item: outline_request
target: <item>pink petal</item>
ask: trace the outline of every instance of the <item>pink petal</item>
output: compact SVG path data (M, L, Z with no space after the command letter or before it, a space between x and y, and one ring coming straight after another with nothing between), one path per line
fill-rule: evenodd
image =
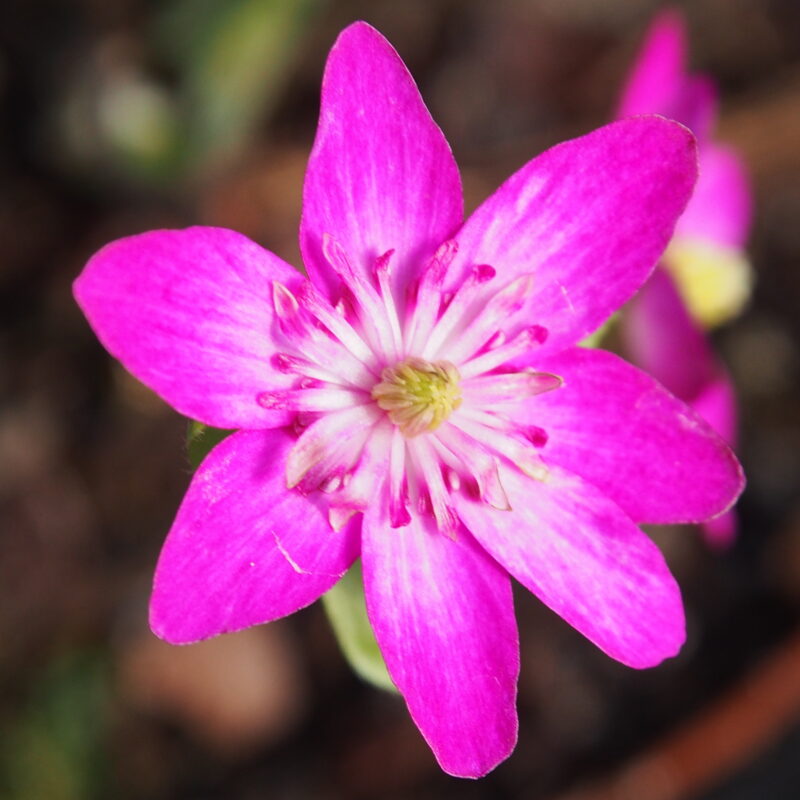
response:
M356 522L335 533L330 527L321 503L285 488L284 463L294 440L282 430L234 433L215 448L197 470L161 552L155 576L150 615L151 628L159 636L178 645L277 619L308 605L333 586L359 554L359 527Z
M686 69L687 37L683 18L678 11L668 10L658 15L649 29L637 60L628 77L616 115L617 118L646 114L659 114L677 121L691 129L700 142L705 142L710 135L717 116L717 91L714 82L706 76L689 74Z
M687 129L658 117L641 117L610 124L582 138L560 144L530 162L508 180L469 218L456 238L460 247L450 270L457 284L475 264L486 263L497 269L499 286L522 274L533 273L534 287L528 303L527 324L535 323L548 329L550 335L540 350L558 351L591 333L644 282L670 238L677 219L688 200L696 175L696 158L693 138Z
M685 639L684 619L680 591L658 549L624 513L597 489L574 475L554 469L545 483L529 479L512 468L504 468L500 476L513 510L509 512L498 511L460 494L457 503L458 514L482 546L504 567L543 602L613 658L636 669L653 666L678 652Z
M738 421L737 404L734 385L729 375L720 365L718 374L702 388L702 390L689 401L689 405L718 432L726 442L735 447L738 440Z
M733 150L724 146L709 144L701 148L699 154L700 171L695 192L676 228L676 236L701 239L732 247L743 247L748 236L752 213L752 200L748 177L741 159Z
M506 574L481 550L462 527L454 541L436 531L429 517L414 517L408 526L392 530L388 520L373 507L364 517L363 563L367 610L390 675L407 702L412 717L429 744L442 768L452 775L475 778L485 774L511 753L517 738L515 701L519 664L519 650L510 583Z
M442 242L449 238L463 220L460 177L449 146L424 105L414 81L396 51L375 29L360 21L343 30L330 54L324 75L319 125L305 180L301 246L308 272L317 285L326 287L335 300L339 282L322 253L323 235L330 234L341 246L353 266L372 280L372 269L378 259L392 249L391 268L395 288L405 286Z
M680 399L690 403L719 372L717 362L709 341L690 316L671 276L663 267L659 267L627 307L620 318L620 329L625 352L630 361L654 377Z
M255 400L266 389L286 386L292 378L273 369L271 281L297 282L300 276L291 267L240 234L225 229L196 227L187 229L156 231L121 239L104 247L92 258L73 286L76 298L100 341L130 372L185 415L218 428L268 428L287 423L286 411L264 410Z
M704 419L732 446L736 446L738 435L737 403L733 383L728 373L720 368L719 374L703 388L701 392L689 404ZM737 536L738 522L736 512L732 510L720 516L702 523L701 528L706 542L712 547L723 549L732 545Z
M621 318L620 330L625 351L632 361L652 375L668 389L691 406L728 444L735 445L737 424L736 400L732 381L718 360L704 334L692 320L668 272L660 267L627 308ZM736 537L736 517L732 511L702 524L705 539L711 546L723 548L730 545Z
M563 467L597 486L637 522L665 523L702 521L728 510L745 486L742 470L730 448L696 413L644 373L609 352L576 348L536 360L536 368L560 375L565 384L553 393L540 395L519 405L514 420L524 425L535 425L545 430L549 438L541 453L545 463Z
M730 547L734 542L737 536L737 531L738 525L736 512L730 511L716 518L703 523L701 526L703 537L708 545L719 550L724 550Z
M620 330L625 351L631 361L654 377L676 396L688 404L702 417L730 444L735 444L736 420L736 403L731 381L712 349L709 341L690 316L669 273L660 267L627 308L621 318Z
M650 113L659 113L677 121L689 128L695 135L702 147L709 140L718 117L718 91L716 85L712 79L704 75L691 75L686 78L680 94L673 108L668 110L654 107L650 109Z
M677 11L668 10L659 14L651 27L622 95L617 117L655 113L677 120L691 129L700 143L698 182L693 196L676 229L676 235L696 237L735 247L742 247L747 237L751 214L751 198L747 177L739 157L730 149L713 144L709 140L717 114L717 91L714 82L704 75L689 75L686 71L686 32L682 16Z
M682 16L674 10L666 10L656 17L646 35L637 60L628 77L616 115L619 118L642 114L657 113L669 116L685 85L686 33Z

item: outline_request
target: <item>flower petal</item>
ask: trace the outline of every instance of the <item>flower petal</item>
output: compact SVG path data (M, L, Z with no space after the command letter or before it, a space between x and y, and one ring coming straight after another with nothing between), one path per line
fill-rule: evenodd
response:
M738 525L737 516L734 511L730 511L718 517L703 523L701 527L704 539L709 546L720 550L724 550L732 545L736 538Z
M721 370L719 374L703 388L690 404L694 410L714 428L731 446L735 447L738 439L738 408L733 383L726 371ZM735 509L719 516L703 522L701 528L705 540L712 547L723 549L732 545L737 536L738 518Z
M738 436L738 416L735 390L732 380L726 371L720 366L720 372L702 388L700 392L688 403L703 419L705 419L720 436L733 447L737 446Z
M331 235L341 246L355 268L371 279L376 260L392 249L391 268L394 288L405 287L441 243L450 237L462 221L462 197L459 173L446 139L432 119L409 72L392 46L373 27L359 21L343 31L331 51L324 74L319 128L306 173L300 241L305 264L312 279L336 298L339 281L323 255L323 235Z
M724 145L709 144L702 147L699 152L700 171L695 192L676 228L676 236L706 240L728 247L740 248L744 246L749 232L752 210L752 200L748 177L742 161L737 153Z
M388 521L374 506L365 515L362 559L368 613L390 675L407 702L411 715L445 772L462 777L478 777L488 772L511 753L518 735L515 702L519 663L519 647L509 577L482 551L462 527L455 541L437 532L429 517L413 516L409 526L392 530Z
M644 282L671 236L677 218L684 209L696 178L696 157L692 133L678 124L656 117L641 117L610 124L588 135L550 149L517 172L467 220L456 239L460 247L450 270L456 285L475 264L487 263L496 269L500 285L524 273L533 273L534 287L527 305L527 324L535 323L548 329L550 335L540 350L556 351L577 342L594 330Z
M562 375L565 384L557 391L532 398L516 408L515 421L524 425L536 425L544 429L549 437L540 454L547 465L558 465L596 485L637 522L665 523L702 521L728 510L745 486L741 467L727 444L696 413L650 377L609 352L576 348L536 360L536 367Z
M458 514L482 546L503 566L542 601L614 659L637 669L652 666L677 653L686 638L680 590L656 546L618 507L593 486L562 470L553 470L545 483L526 478L513 468L504 468L500 474L513 511L497 511L462 494L456 499Z
M654 377L670 391L693 408L730 444L734 444L736 424L735 398L731 382L715 355L707 338L691 319L672 279L666 270L660 267L626 309L620 320L620 330L625 352L633 363Z
M283 430L234 433L215 448L197 470L160 555L151 602L150 624L155 634L173 643L187 643L280 618L309 604L334 585L359 554L359 528L356 522L334 533L319 502L285 488L284 467L293 439Z
M300 275L277 257L236 232L218 228L196 227L183 230L162 230L124 238L107 245L92 258L74 284L75 297L101 342L128 370L181 413L218 428L269 428L287 423L287 412L262 409L256 401L257 395L267 389L286 386L292 378L273 369L270 359L275 350L271 340L272 319L271 281L298 282Z
M671 117L673 108L678 102L685 85L686 35L683 19L679 12L669 9L657 15L646 34L636 62L631 70L622 94L616 117L620 118L649 113L660 113Z
M690 317L671 276L663 267L659 267L620 316L620 329L625 353L630 361L654 377L670 391L689 404L718 373L716 361L709 342Z
M685 80L683 88L674 107L669 110L654 107L650 109L650 113L659 113L683 124L693 132L702 147L709 140L717 120L719 103L717 86L711 78L705 75L689 75Z
M625 351L633 362L652 375L677 396L686 402L731 445L736 444L737 424L736 399L731 379L716 358L708 341L690 317L669 274L660 267L627 308L620 321L620 330ZM713 547L729 546L736 537L736 517L733 511L701 524L705 538Z
M687 54L687 36L683 17L679 12L669 9L657 15L648 32L636 62L631 70L622 93L616 117L621 118L636 115L656 113L677 121L691 129L700 142L705 142L709 137L717 116L717 91L715 83L705 75L689 74L686 68Z

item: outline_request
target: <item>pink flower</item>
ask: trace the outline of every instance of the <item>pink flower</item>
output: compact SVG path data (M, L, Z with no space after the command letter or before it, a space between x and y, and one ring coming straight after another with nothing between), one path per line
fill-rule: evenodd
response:
M751 212L751 201L748 181L740 158L736 152L712 139L718 103L716 86L708 76L688 73L686 69L686 31L682 16L676 10L666 10L656 17L624 88L617 114L618 119L636 115L657 113L680 122L690 128L697 138L700 173L694 194L675 229L676 238L712 243L721 249L739 250L744 246L749 228Z
M677 653L685 637L679 590L659 552L636 523L699 520L724 511L742 490L743 474L728 446L692 411L644 374L609 353L575 347L646 280L691 192L696 172L693 140L686 128L656 117L621 121L547 151L511 177L464 223L458 167L401 60L379 33L360 22L342 32L325 67L319 129L306 176L300 238L308 280L270 253L233 231L209 228L153 232L113 242L94 256L75 285L76 297L102 342L128 369L182 413L215 427L242 428L215 448L196 472L159 559L151 605L151 628L168 642L185 643L282 617L316 600L361 556L369 616L391 676L442 767L455 776L481 776L510 754L516 739L515 697L520 658L509 573L614 659L645 668Z
M694 131L698 139L699 176L694 195L677 224L675 234L661 266L631 304L622 318L621 331L626 351L634 361L688 403L732 445L736 442L737 414L734 388L725 368L716 357L700 326L718 324L738 312L749 294L750 268L742 253L750 221L750 194L741 161L736 153L710 138L717 115L716 87L708 77L686 72L686 30L679 12L668 10L656 17L624 89L617 117L655 112L680 121ZM735 514L730 512L702 524L708 543L722 547L734 541L736 526Z

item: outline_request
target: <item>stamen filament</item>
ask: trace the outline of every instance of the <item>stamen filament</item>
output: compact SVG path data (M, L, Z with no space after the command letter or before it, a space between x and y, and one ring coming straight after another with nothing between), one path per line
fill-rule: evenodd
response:
M487 428L468 419L465 415L460 415L456 426L480 443L503 456L527 475L537 480L546 480L549 473L542 459L529 443L520 441L512 436Z
M351 375L346 369L346 364L337 365L337 371L327 370L308 360L299 356L295 356L288 353L281 352L273 355L271 360L274 367L281 372L316 379L331 384L347 387L355 386L362 389L367 389L375 380L360 373Z
M544 393L559 388L564 382L559 376L548 373L524 370L519 372L484 375L464 381L462 388L464 400L473 405L485 406L492 403L515 402L524 398Z
M537 325L533 325L524 329L509 342L496 347L466 362L458 368L463 381L490 371L515 358L526 354L534 347L543 343L548 335L546 329Z
M338 374L347 374L351 376L351 382L360 385L369 385L374 382L375 373L368 370L367 366L353 355L350 350L337 340L319 330L312 322L307 313L302 310L292 292L280 283L273 281L273 302L280 327L289 345L307 359L325 369L335 369Z
M389 483L390 498L389 509L391 525L395 528L404 526L409 524L411 520L407 507L408 501L408 491L405 479L406 441L399 428L395 428L392 436L390 456Z
M474 439L455 425L448 423L432 438L445 463L458 469L448 457L457 459L476 481L481 498L490 505L500 510L510 510L510 504L499 477L496 458Z
M479 265L474 267L471 273L458 289L442 315L436 323L424 344L422 351L422 357L432 359L437 355L442 345L459 323L467 309L484 285L495 277L496 271L490 265Z
M370 369L374 367L375 357L373 352L346 320L331 307L325 299L321 297L310 282L302 283L298 291L298 301L308 312L322 323L350 352Z
M439 529L443 533L450 538L454 538L457 525L457 518L453 509L448 500L449 494L443 478L440 464L426 438L422 437L409 441L408 447L413 459L420 471L425 482L431 507Z
M379 287L379 291L383 302L392 337L392 349L390 353L392 360L399 360L403 355L403 337L399 320L396 302L391 286L391 279L390 260L395 250L390 250L377 259L374 268Z
M288 410L300 412L324 412L343 409L366 404L370 401L370 396L363 392L331 387L322 388L307 388L266 391L258 395L256 399L261 408L276 410Z
M450 240L441 245L437 250L422 273L406 331L405 339L409 352L420 352L433 327L442 304L441 288L446 278L448 268L458 250L456 241Z
M355 297L358 307L358 317L367 339L375 352L387 357L391 350L391 333L378 321L383 319L383 301L379 296L375 288L366 281L361 273L352 266L343 248L334 238L327 234L323 234L322 250L326 259Z
M443 350L454 363L462 363L475 354L481 347L487 343L495 332L508 326L514 314L522 308L533 287L533 275L527 274L517 278L497 292L484 304L475 317L460 330L455 330L444 343Z

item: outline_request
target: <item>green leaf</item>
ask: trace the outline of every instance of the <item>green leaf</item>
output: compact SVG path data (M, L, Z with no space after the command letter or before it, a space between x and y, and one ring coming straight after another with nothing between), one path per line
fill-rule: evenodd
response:
M109 796L102 788L107 779L108 755L106 745L109 725L108 714L110 694L109 667L106 654L89 651L77 651L65 655L48 664L32 685L29 698L17 717L6 721L0 731L0 795L7 800L86 800Z
M323 604L336 637L343 653L353 669L361 678L379 688L390 691L397 691L390 678L370 625L367 615L364 594L361 564L357 562L337 584L323 596Z
M189 420L186 443L188 460L195 471L203 460L214 447L234 431L217 429L193 420Z
M290 77L290 70L309 23L323 4L322 0L178 0L167 5L160 22L160 39L166 55L178 66L180 90L187 109L187 136L191 162L204 168L235 153L252 135L257 125L271 110Z

